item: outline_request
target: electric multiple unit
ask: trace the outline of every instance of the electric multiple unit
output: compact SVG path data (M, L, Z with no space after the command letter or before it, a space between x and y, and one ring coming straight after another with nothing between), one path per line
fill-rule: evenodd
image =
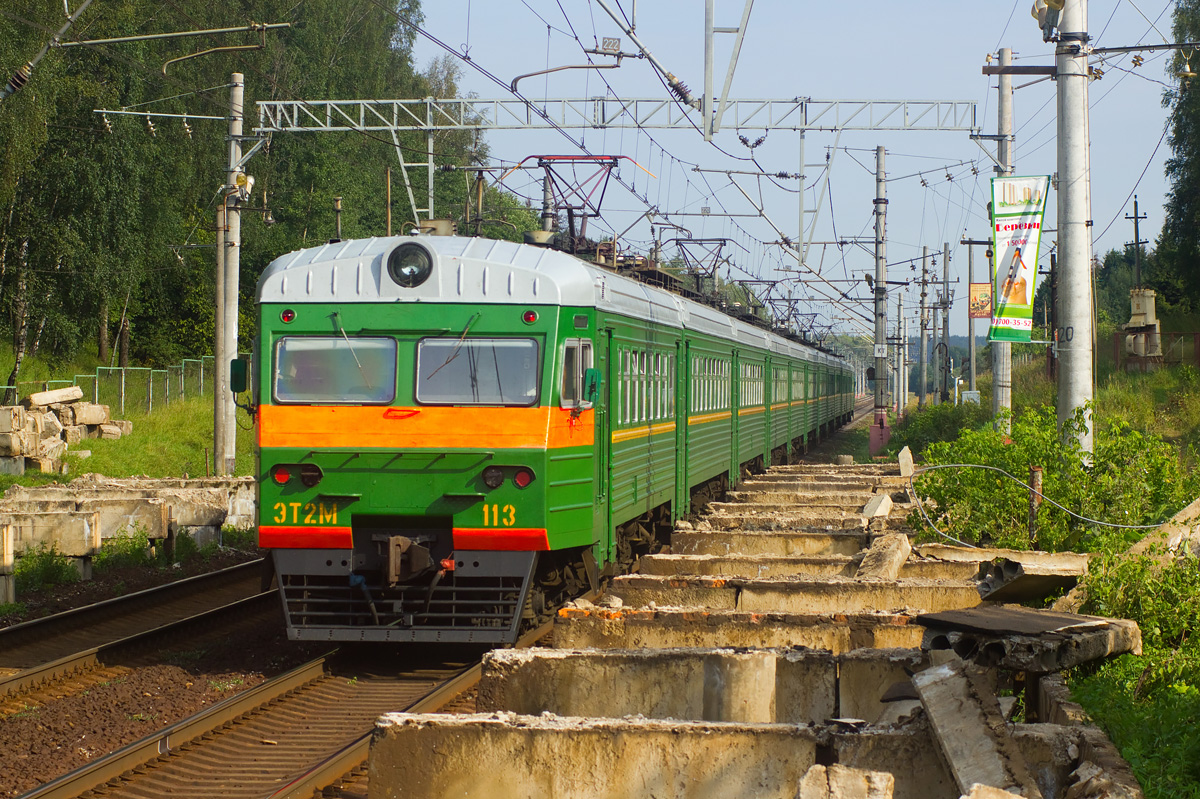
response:
M854 375L841 359L679 296L550 249L476 238L420 236L344 241L291 253L269 264L258 286L260 329L253 379L258 409L260 545L272 551L291 639L511 643L522 627L663 542L674 519L689 513L694 491L735 485L745 470L785 461L811 440L851 418Z

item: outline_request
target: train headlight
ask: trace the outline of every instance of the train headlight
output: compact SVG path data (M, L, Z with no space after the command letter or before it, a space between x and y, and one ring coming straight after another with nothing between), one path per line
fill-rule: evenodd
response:
M395 248L389 255L387 261L388 274L395 283L404 288L414 288L424 283L432 273L433 264L431 254L422 246L412 242L406 242Z
M482 474L482 478L485 485L489 488L497 488L503 483L504 475L503 470L495 466L490 466L485 468Z

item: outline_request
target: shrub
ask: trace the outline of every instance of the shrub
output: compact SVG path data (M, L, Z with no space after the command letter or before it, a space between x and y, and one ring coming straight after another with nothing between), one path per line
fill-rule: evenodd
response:
M910 414L894 429L888 448L890 452L896 453L905 446L909 447L915 458L922 458L925 451L932 443L954 440L963 430L980 428L991 423L991 412L979 403L964 403L957 405L944 403L936 406L928 406L923 410Z
M41 590L55 586L77 582L80 578L79 572L69 558L58 551L56 546L40 546L26 551L16 562L14 570L16 592L19 594Z
M1048 503L1041 505L1035 541L1029 542L1028 523L1029 489L1015 480L1027 481L1031 465L1043 468L1043 495L1085 518L1116 524L1137 525L1160 523L1200 493L1200 476L1184 471L1176 450L1156 436L1142 434L1118 419L1095 419L1091 459L1081 453L1074 435L1083 423L1082 411L1065 424L1062 436L1059 432L1053 408L1033 408L1012 421L1012 433L1007 435L989 425L963 431L957 440L933 443L924 452L927 465L968 464L1004 470L1016 481L996 471L969 468L939 469L920 475L914 485L920 495L930 500L927 509L940 529L965 542L1017 548L1033 547L1050 550L1096 549L1109 540L1130 541L1141 536L1141 531L1118 531L1083 521ZM918 515L911 520L915 527L925 528Z
M93 560L93 569L99 573L125 568L160 566L157 549L152 548L146 530L138 525L131 530L122 530L116 535L105 539L102 547Z

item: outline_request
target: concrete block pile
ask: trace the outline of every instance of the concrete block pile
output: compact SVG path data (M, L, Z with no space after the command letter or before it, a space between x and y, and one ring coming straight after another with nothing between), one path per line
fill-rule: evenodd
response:
M53 474L67 474L67 466L63 459L70 447L75 454L85 457L91 452L78 448L79 444L88 439L118 439L132 432L132 421L111 419L110 406L83 401L83 390L76 385L64 388L34 393L24 398L19 405L0 407L0 474L21 475L27 470Z
M558 611L551 648L494 651L485 658L471 713L388 714L377 721L369 762L371 795L413 799L549 796L777 797L781 799L1139 799L1142 791L1110 742L1067 701L1056 672L1092 660L1140 650L1140 633L1134 623L1000 605L992 596L1024 598L1060 588L1086 569L1086 558L1043 553L913 544L906 519L912 507L901 465L781 466L746 480L692 523L680 522L672 534L670 553L643 556L634 573L613 578L596 601L579 600ZM1024 715L1014 715L1022 691Z

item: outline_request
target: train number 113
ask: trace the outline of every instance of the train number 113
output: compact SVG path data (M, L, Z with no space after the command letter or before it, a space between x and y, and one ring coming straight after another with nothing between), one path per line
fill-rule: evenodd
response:
M512 505L506 505L502 507L496 504L489 505L485 504L483 507L483 526L501 526L510 527L515 524L515 507Z

